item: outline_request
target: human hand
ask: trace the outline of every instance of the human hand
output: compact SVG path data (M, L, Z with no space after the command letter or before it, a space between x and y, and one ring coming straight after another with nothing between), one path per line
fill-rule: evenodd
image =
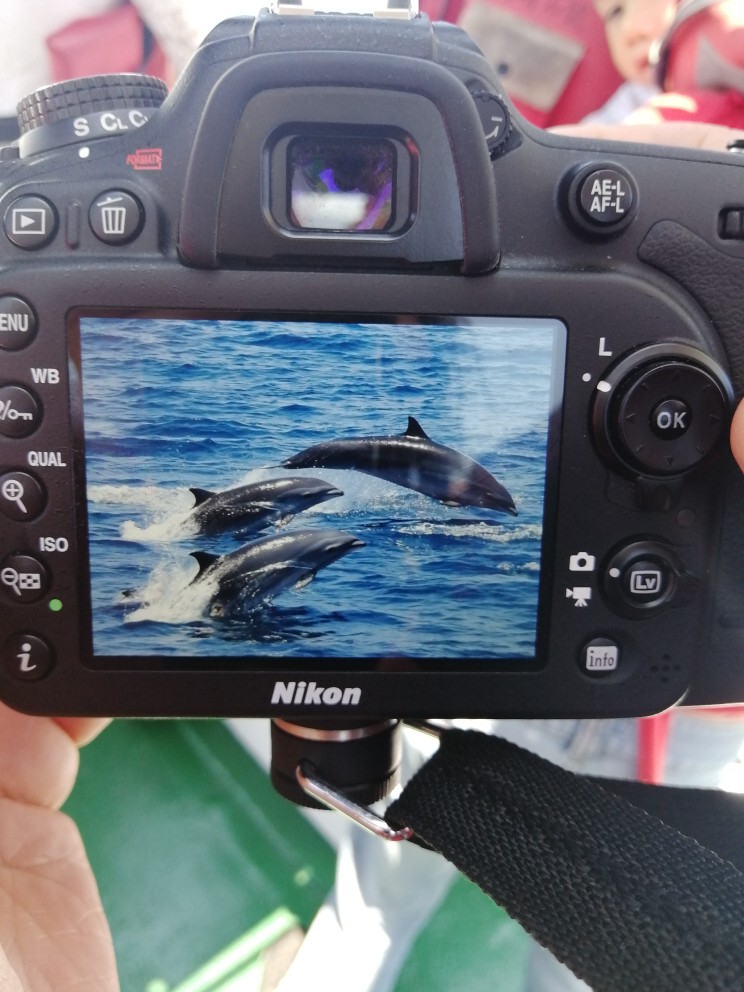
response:
M725 152L732 141L744 139L744 133L728 127L697 122L664 122L656 123L642 122L634 123L632 118L621 124L607 124L567 125L551 128L551 133L611 141L628 141L695 148L705 150Z
M739 405L733 419L731 430L731 447L735 458L744 473L744 399Z
M22 715L0 704L0 927L0 991L9 992L118 992L119 987L111 938L94 878L75 824L59 810L72 789L78 770L78 748L96 736L108 721L89 719L55 719Z

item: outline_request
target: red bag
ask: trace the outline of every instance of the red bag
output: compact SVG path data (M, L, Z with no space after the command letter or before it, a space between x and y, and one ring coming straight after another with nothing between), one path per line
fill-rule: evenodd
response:
M614 67L607 47L603 25L590 0L459 0L422 0L422 10L432 18L457 23L467 31L500 75L505 89L519 111L529 120L541 127L576 122L605 103L622 81Z
M54 82L85 76L112 73L140 72L167 79L166 59L160 47L134 7L129 3L125 3L99 16L76 20L48 37L46 42L51 61Z

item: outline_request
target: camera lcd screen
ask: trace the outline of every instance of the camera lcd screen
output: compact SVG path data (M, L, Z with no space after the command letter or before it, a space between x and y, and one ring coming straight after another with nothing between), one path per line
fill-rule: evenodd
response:
M92 665L167 664L175 659L207 667L218 661L256 667L291 665L299 661L401 659L459 667L470 662L524 664L536 661L543 545L554 512L551 467L562 387L566 328L556 320L489 318L291 319L215 319L167 314L80 316L70 332L72 377L83 382L77 428L85 473L84 512L89 561Z

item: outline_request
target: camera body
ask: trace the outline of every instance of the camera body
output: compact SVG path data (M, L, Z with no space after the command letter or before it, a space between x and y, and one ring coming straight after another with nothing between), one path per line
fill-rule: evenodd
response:
M602 717L652 714L676 703L708 704L743 701L744 486L726 444L731 411L744 386L744 158L738 155L570 138L541 132L517 116L485 59L460 29L427 21L265 12L223 23L207 38L165 102L153 81L108 77L51 88L23 102L23 137L0 160L0 601L0 698L20 710L56 714L262 716L351 721L382 717Z

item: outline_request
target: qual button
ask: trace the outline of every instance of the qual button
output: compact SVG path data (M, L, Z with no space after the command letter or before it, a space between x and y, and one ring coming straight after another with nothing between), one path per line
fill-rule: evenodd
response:
M0 478L0 510L9 520L25 522L37 518L42 512L45 506L46 498L45 490L36 478L28 473L20 471L6 472Z
M144 220L144 211L138 199L129 193L119 190L110 190L99 195L90 207L89 220L91 228L98 239L107 244L116 246L125 244L135 239L141 231Z

